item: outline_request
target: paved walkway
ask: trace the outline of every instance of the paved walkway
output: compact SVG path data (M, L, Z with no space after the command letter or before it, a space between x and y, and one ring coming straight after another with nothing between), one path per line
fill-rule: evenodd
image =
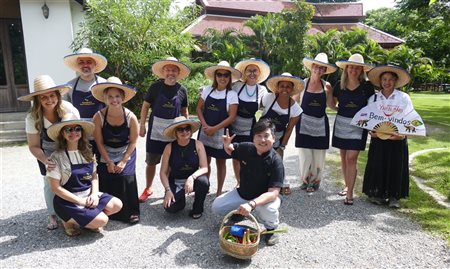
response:
M267 247L262 243L256 256L250 261L241 261L220 254L218 242L218 234L221 218L212 215L210 209L214 195L207 196L205 215L199 220L193 220L187 217L188 209L177 215L167 215L161 207L163 191L157 175L155 182L155 196L141 206L142 215L140 224L133 226L114 221L110 222L103 234L84 233L76 238L68 238L61 229L50 231L45 230L46 214L42 188L43 183L39 175L36 162L25 146L1 148L0 268L35 267L55 268L68 267L138 267L163 268L183 267L206 268L239 268L243 267L260 268L288 267L297 268L308 267L331 268L450 268L450 249L444 240L437 238L422 230L419 225L390 209L373 205L357 197L354 206L345 206L341 197L336 195L337 189L334 176L339 172L326 170L325 179L319 191L310 195L298 189L299 183L296 178L298 162L292 138L285 156L286 173L293 186L293 193L284 200L281 211L281 228L288 228L289 232L282 235L281 243L273 247ZM140 191L144 185L144 159L145 139L138 139L138 183ZM229 161L225 189L230 190L236 184ZM211 193L215 192L216 180L214 175L211 180ZM188 199L189 207L193 199Z

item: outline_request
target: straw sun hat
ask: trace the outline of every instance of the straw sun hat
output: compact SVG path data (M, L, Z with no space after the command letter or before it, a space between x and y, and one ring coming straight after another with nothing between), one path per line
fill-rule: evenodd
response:
M180 72L177 78L179 80L181 80L189 76L190 72L190 70L188 66L183 63L179 62L175 57L169 57L165 59L167 60L162 60L158 61L152 65L152 72L158 77L164 79L163 68L167 65L174 65L178 67L180 71Z
M293 83L294 85L293 89L290 95L292 96L304 90L305 86L303 80L298 77L296 77L287 72L284 73L278 76L271 77L266 83L267 87L273 92L276 93L278 92L278 83L282 81L288 81Z
M207 78L213 81L214 81L215 72L218 70L226 70L230 72L231 72L232 80L233 82L239 79L242 75L240 71L230 66L230 64L226 61L222 61L217 64L218 65L211 66L205 69L204 73Z
M362 55L357 53L352 55L351 55L347 61L341 60L343 61L337 61L336 64L339 68L344 69L347 67L345 66L351 65L362 66L365 73L366 72L370 71L373 67L373 66L364 63L364 59Z
M125 97L124 95L123 103L127 102L128 101L134 97L136 93L136 90L132 87L127 85L123 85L120 79L116 77L113 76L108 78L106 82L99 83L92 86L91 89L92 94L95 98L101 102L105 103L105 101L104 90L108 88L118 88L124 91Z
M23 101L33 101L33 97L42 94L44 94L55 91L59 91L61 95L61 96L67 93L72 87L66 84L58 85L56 85L52 78L50 76L46 75L41 75L37 77L36 77L34 81L34 92L31 93L20 97L19 96L18 100Z
M396 74L398 78L394 86L394 88L400 88L404 86L409 83L410 79L410 76L408 72L404 69L400 67L391 65L385 65L383 66L379 66L375 67L367 74L369 79L372 84L378 87L381 87L380 79L380 75L385 72L391 72Z
M236 64L235 68L241 72L243 74L245 73L245 69L250 65L255 65L259 68L260 72L260 74L258 78L257 83L258 84L264 81L269 77L270 73L270 67L267 63L260 59L252 58L251 59L243 60Z
M61 131L61 129L68 125L80 125L83 129L85 133L86 138L87 137L91 136L94 130L94 123L88 120L77 119L73 120L74 119L70 120L64 120L60 122L54 124L50 126L47 130L47 135L54 141L56 141Z
M75 71L80 72L80 69L78 65L77 60L79 57L88 57L93 59L96 63L94 70L94 73L99 73L105 69L107 65L107 59L103 56L101 54L95 53L90 49L88 48L82 48L77 52L73 54L70 54L64 57L64 63L70 68Z
M329 74L334 73L337 69L338 68L334 65L329 63L327 54L323 53L318 53L314 59L313 59L306 57L303 59L303 63L306 68L311 71L312 71L313 64L326 67L327 68L324 74Z
M192 134L197 131L200 127L200 122L195 120L187 119L183 116L180 116L175 118L171 124L166 128L165 128L163 133L166 137L174 139L176 139L176 128L183 125L190 125L191 127L191 134Z

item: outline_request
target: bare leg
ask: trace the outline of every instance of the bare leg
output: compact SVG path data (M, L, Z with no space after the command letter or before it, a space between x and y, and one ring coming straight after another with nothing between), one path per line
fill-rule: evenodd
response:
M156 170L156 165L147 165L146 168L146 188L149 189L152 187L153 180L155 176Z
M234 159L232 159L233 168L237 182L236 188L237 187L239 187L240 181L240 162L238 160Z
M102 228L107 224L109 219L107 215L103 212L98 215L87 225L85 227L94 231L98 232L101 230L96 230Z
M216 197L220 196L222 193L222 189L224 184L226 173L226 159L216 159L217 175L218 189L217 187Z
M107 204L103 211L108 216L116 213L120 211L123 205L121 200L115 197L113 197Z
M347 189L347 199L353 199L353 191L356 179L357 169L357 160L359 153L359 151L353 150L348 150L346 154L346 173L345 177Z
M342 173L344 178L344 182L345 186L342 192L344 192L343 196L344 195L345 196L348 189L347 186L346 178L347 164L346 160L347 150L340 149L341 167ZM340 195L342 195L341 193Z

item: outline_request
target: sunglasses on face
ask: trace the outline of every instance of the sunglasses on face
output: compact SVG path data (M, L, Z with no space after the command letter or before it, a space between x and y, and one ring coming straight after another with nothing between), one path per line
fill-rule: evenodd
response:
M64 132L69 133L73 132L73 131L77 132L81 132L82 131L82 127L80 126L77 126L73 127L66 127L64 128Z
M189 132L191 131L191 127L190 125L185 127L180 127L176 128L176 131L181 133L182 132L187 131L185 132Z
M229 73L216 73L216 76L220 78L222 77L227 78L229 78L231 74Z

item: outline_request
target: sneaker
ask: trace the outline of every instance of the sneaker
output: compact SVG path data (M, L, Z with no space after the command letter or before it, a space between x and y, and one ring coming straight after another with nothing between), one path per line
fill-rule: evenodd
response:
M399 201L395 198L390 198L389 201L389 207L392 208L396 209L400 208L400 206Z
M139 198L139 202L142 203L148 200L148 198L153 194L153 190L152 192L151 188L145 188L143 192L142 193Z
M280 235L277 233L268 233L270 234L265 234L265 239L266 245L271 246L272 246L278 243ZM270 231L272 230L268 230L266 231Z
M370 200L371 203L378 205L382 205L387 202L386 201L386 200L382 198L376 197L371 197Z

